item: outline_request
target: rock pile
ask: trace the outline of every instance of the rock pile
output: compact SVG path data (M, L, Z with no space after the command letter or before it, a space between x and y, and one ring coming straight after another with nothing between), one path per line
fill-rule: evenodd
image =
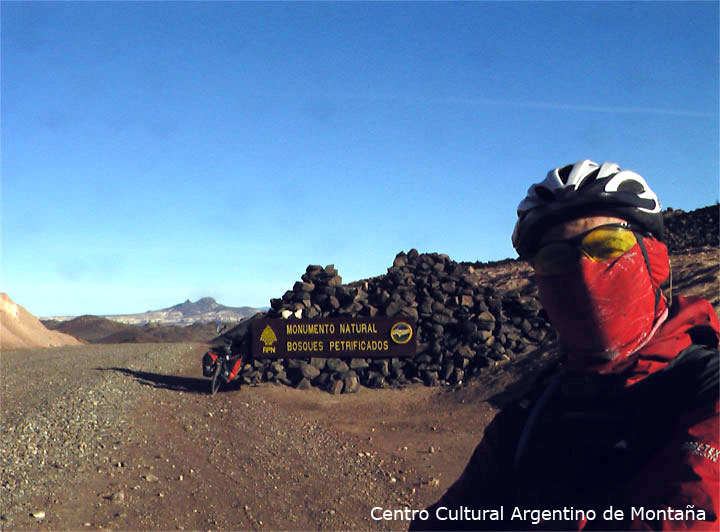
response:
M719 221L720 207L716 204L686 213L680 210L669 209L663 213L666 232L666 243L671 253L698 247L719 245L720 226Z
M447 255L434 253L422 254L412 248L408 253L400 252L384 276L345 285L334 266L309 266L298 282L280 298L271 300L270 318L288 318L365 317L384 316L409 318L417 322L418 348L414 359L335 359L279 360L259 359L245 366L243 377L245 382L276 381L301 388L317 386L335 393L356 391L358 384L370 387L381 387L420 383L431 386L460 383L488 367L503 363L554 338L554 334L535 295L522 295L516 291L499 291L480 283L472 265L454 262Z

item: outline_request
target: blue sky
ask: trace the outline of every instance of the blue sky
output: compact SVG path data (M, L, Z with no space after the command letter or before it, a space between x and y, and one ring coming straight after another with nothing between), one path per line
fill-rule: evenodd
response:
M665 205L689 210L713 203L718 199L718 6L717 2L437 3L2 2L2 254L1 290L39 316L141 312L208 295L227 305L263 306L292 286L309 264L335 264L346 282L384 273L399 250L446 253L456 261L495 260L515 255L510 242L516 207L530 184L543 178L548 169L586 158L614 161L645 176Z

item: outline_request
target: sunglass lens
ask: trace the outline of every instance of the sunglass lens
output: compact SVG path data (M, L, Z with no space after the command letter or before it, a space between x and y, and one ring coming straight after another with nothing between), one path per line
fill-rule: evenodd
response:
M632 231L621 227L615 227L603 228L601 227L587 234L582 241L582 248L589 257L597 261L609 260L618 257L633 247L637 241L635 236Z

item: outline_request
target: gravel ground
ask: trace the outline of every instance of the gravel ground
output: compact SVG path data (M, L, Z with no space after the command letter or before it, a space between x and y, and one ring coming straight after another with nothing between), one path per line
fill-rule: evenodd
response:
M134 382L119 372L101 369L116 366L152 370L176 366L183 354L198 347L185 344L100 345L3 352L0 361L0 373L2 377L2 428L0 446L0 525L11 528L18 519L43 512L43 508L31 507L29 501L46 499L49 504L61 494L73 476L103 467L113 462L113 454L133 436L131 413L134 404L152 391Z
M217 530L406 529L407 522L378 522L370 518L372 506L387 508L419 507L418 494L428 502L437 496L442 486L422 462L429 458L427 443L420 453L412 451L414 461L377 446L375 428L382 430L385 395L368 389L336 403L337 398L321 392L301 392L271 385L256 387L228 387L215 396L207 395L208 379L198 378L202 346L195 344L124 344L85 346L3 352L1 359L2 435L0 454L0 528L11 530L115 529L120 530ZM420 387L414 391L423 398L436 392ZM361 404L367 414L352 422ZM386 445L390 445L394 432L387 432ZM402 435L399 441L410 443L414 439ZM404 421L407 412L398 410L397 415ZM298 409L295 397L306 403ZM412 392L396 392L410 398Z

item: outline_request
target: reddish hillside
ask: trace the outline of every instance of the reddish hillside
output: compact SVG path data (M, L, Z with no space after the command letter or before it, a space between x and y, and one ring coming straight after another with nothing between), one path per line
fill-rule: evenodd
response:
M0 349L5 350L25 348L46 347L70 345L78 345L82 343L78 339L63 333L49 330L33 315L21 306L13 302L6 293L0 293Z
M76 337L94 343L98 342L110 335L122 332L129 328L130 326L104 318L92 315L84 315L67 321L59 322L52 320L44 321L45 325L50 328Z

